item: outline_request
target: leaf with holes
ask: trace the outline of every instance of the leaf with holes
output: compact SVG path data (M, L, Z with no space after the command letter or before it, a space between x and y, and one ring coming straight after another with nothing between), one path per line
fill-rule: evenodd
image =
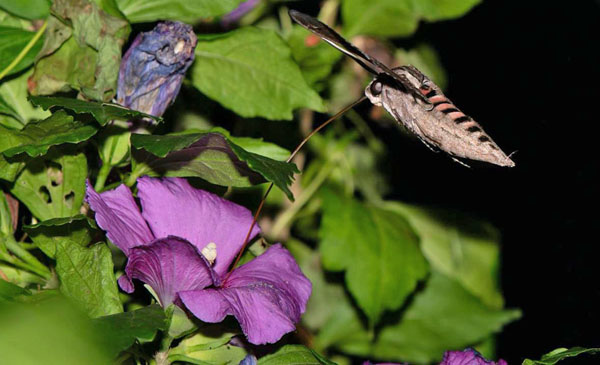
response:
M163 118L154 116L134 110L129 109L116 104L88 101L71 98L59 97L49 97L31 96L30 99L33 104L47 110L53 107L61 107L72 111L78 114L90 114L103 126L112 120L124 120L133 119L150 118L158 122L162 122Z
M131 140L132 146L139 150L133 151L134 164L131 175L135 177L145 175L157 175L187 177L199 177L211 183L224 186L245 187L264 182L263 178L272 182L283 191L293 200L293 195L289 189L294 173L299 172L294 164L275 160L252 152L247 151L219 133L211 132L200 132L198 133L178 133L160 136L133 134Z
M119 313L123 311L119 296L110 249L106 244L100 243L87 248L66 240L56 242L56 271L61 284L60 289L63 294L78 304L92 317L96 317Z
M428 271L428 266L418 246L418 239L403 216L374 206L363 204L355 200L343 197L327 189L323 194L323 216L320 231L320 248L325 269L336 271L345 271L345 280L350 292L356 300L358 305L365 313L371 324L376 324L384 311L399 309L409 294L415 289L418 281L424 278Z
M58 111L46 119L41 121L29 123L21 130L16 130L10 129L0 126L0 151L7 157L11 157L21 153L27 153L29 156L34 157L47 153L51 146L67 143L78 143L86 140L93 136L98 131L98 127L74 119L63 111Z
M78 214L85 194L85 181L87 174L87 160L84 154L65 150L52 152L46 156L34 159L28 162L25 168L15 181L10 191L17 198L27 207L36 218L43 221L54 218L65 217L70 217Z
M211 98L244 117L262 117L273 120L283 119L291 120L293 109L304 107L319 111L324 111L323 102L317 93L309 87L296 63L292 60L289 46L273 31L249 27L245 27L225 34L200 37L195 52L196 58L192 68L192 82L194 86Z

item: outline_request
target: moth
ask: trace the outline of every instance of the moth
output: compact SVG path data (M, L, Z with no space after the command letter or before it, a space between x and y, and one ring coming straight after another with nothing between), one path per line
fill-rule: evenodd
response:
M374 105L382 106L400 123L419 138L422 142L433 150L437 148L447 153L460 163L456 158L463 158L491 163L500 166L512 167L516 164L505 154L477 122L459 110L443 93L440 88L414 66L408 65L391 69L379 61L364 53L341 36L327 25L312 17L291 9L288 14L294 21L353 59L365 69L376 76L365 89L365 95Z

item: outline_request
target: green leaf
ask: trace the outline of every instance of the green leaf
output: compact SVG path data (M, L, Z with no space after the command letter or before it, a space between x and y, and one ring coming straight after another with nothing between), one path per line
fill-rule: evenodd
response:
M101 243L89 247L85 247L66 241L59 241L56 245L56 271L61 283L60 289L63 294L77 303L92 317L96 317L119 313L123 311L119 296L110 249L106 244Z
M375 0L371 1L355 0L343 0L342 5L342 12L347 36L362 34L381 36L406 36L411 34L417 29L418 23L421 19L432 21L454 18L461 16L482 0Z
M15 111L18 116L17 118L7 116L0 114L0 124L17 129L19 129L30 120L37 120L44 119L50 116L50 112L44 111L40 108L34 107L27 98L28 94L27 87L28 78L32 75L33 70L30 70L19 75L19 76L4 82L0 83L0 97L5 100L3 101Z
M11 207L9 204L8 196L0 189L0 235L4 234L5 235L9 235L13 234L13 214L11 211Z
M44 46L36 63L35 71L30 81L30 92L34 95L47 95L74 89L82 92L85 97L89 99L107 101L112 99L116 92L118 74L121 58L121 48L127 39L130 29L128 23L122 19L110 15L99 9L95 3L88 0L63 0L54 2L52 8L52 16L49 21Z
M292 30L287 40L291 50L294 59L299 65L303 75L307 82L312 87L316 87L321 82L329 76L335 64L343 55L340 51L323 41L319 41L315 44L307 45L307 40L314 40L316 36L300 26L295 25Z
M278 365L299 364L310 365L308 364L320 365L324 364L328 365L333 363L325 359L307 347L300 345L286 345L273 354L262 357L258 362L259 365Z
M488 307L478 299L465 290L459 283L433 270L424 292L419 293L403 315L400 324L383 328L372 350L372 354L381 359L400 360L418 363L425 363L438 361L446 349L462 348L482 341L491 334L499 331L502 326L520 317L520 310L501 310Z
M2 279L0 282L0 304L4 301L9 301L13 300L18 297L24 295L31 295L31 292L28 290L20 287L16 285Z
M98 152L103 163L111 167L116 166L124 162L130 154L130 142L131 132L126 128L115 125L111 125L103 129L99 135L98 142Z
M36 19L41 19L46 17L49 15L50 5L47 0L20 0L16 1L12 0L0 0L0 9L3 9L9 12L22 18L33 20Z
M237 7L243 0L221 0L217 1L211 0L116 0L120 9L131 23L152 22L159 20L176 20L189 23L194 23L200 19L214 17L224 15Z
M294 164L274 160L243 149L221 134L212 132L200 133L179 133L160 136L150 135L132 134L131 143L134 147L145 151L133 151L135 164L132 174L137 177L143 174L161 174L166 176L199 177L211 183L226 186L243 187L262 182L261 176L268 181L272 182L293 200L293 195L289 189L294 173L299 172Z
M106 335L103 340L115 355L131 346L136 339L142 342L148 342L154 339L158 330L165 330L167 327L167 319L163 309L159 305L155 304L137 310L128 312L115 314L97 318L93 321Z
M21 172L25 165L25 163L21 161L11 161L14 159L7 160L1 152L0 154L0 179L5 180L10 182L14 181L20 172ZM19 160L23 160L20 157Z
M18 114L14 108L7 103L2 96L1 94L0 97L0 114L4 114L13 117L13 118L18 120L22 123L20 116Z
M56 218L43 221L34 225L23 226L23 229L31 238L36 246L40 248L45 254L51 258L55 258L57 245L63 241L67 241L71 244L78 245L82 247L86 246L91 242L93 234L96 233L95 228L95 224L88 218L82 215L77 215L72 217Z
M500 291L497 272L499 265L499 257L498 234L492 226L472 218L459 215L453 211L429 210L396 202L390 202L386 204L387 209L400 213L409 221L421 239L421 246L423 253L433 268L447 276L456 280L468 291L479 298L490 307L499 308L503 307L503 299Z
M581 354L594 354L600 352L600 348L590 348L574 347L569 349L565 348L560 348L542 356L541 360L534 360L526 359L523 361L523 365L551 365L555 364L561 360L569 357L573 357L577 356Z
M25 304L21 303L0 305L0 322L2 326L0 333L0 343L2 343L2 363L29 365L39 364L52 365L77 364L96 365L104 365L113 363L112 356L102 344L102 339L106 334L97 331L91 320L66 300L59 298L44 299L44 295L50 291L45 291L40 294L31 297L33 302L34 297L40 297L35 304Z
M308 86L298 67L291 58L291 53L286 43L273 31L249 27L245 27L225 34L200 37L195 53L196 57L191 73L193 85L205 94L240 115L246 117L262 117L273 120L284 119L290 120L294 109L304 107L319 111L324 111L323 102L317 93Z
M0 54L3 54L0 58L0 71L5 69L19 54L34 36L35 32L30 32L22 29L0 26ZM36 56L41 51L43 40L39 39L24 57L8 74L9 75L17 73L28 67L33 63ZM18 1L13 3L19 3Z
M158 122L162 122L163 118L154 116L134 110L126 108L116 104L88 101L70 98L60 97L49 97L31 96L30 99L33 104L41 107L45 110L54 107L61 107L72 111L78 114L90 114L103 126L112 120L124 120L140 118L150 118Z
M253 153L279 161L286 161L290 155L290 151L275 144L265 141L261 138L239 137L231 136L229 131L219 127L210 128L210 132L216 132L221 134L229 140L245 150Z
M203 326L196 334L181 341L178 346L169 351L169 361L183 361L198 364L238 364L247 354L245 348L230 345L229 342L237 334L224 332L217 327L209 326Z
M51 153L46 157L34 159L28 162L24 170L15 181L10 192L25 205L35 217L42 221L54 218L65 217L70 217L78 214L85 194L85 180L87 176L87 160L84 154L64 153L60 154L56 153Z
M28 154L29 156L34 157L47 153L51 146L58 145L65 143L78 143L87 140L98 131L97 127L74 119L63 111L59 110L48 118L42 121L29 123L21 130L13 130L0 126L0 149L6 157L11 157L23 152Z
M406 298L416 287L418 281L424 278L428 271L426 261L419 249L417 238L406 221L401 215L368 205L363 205L357 201L339 196L332 191L326 190L323 195L323 216L320 231L321 240L320 245L324 267L333 271L346 271L345 280L350 292L371 323L375 325L384 311L398 309L404 302Z

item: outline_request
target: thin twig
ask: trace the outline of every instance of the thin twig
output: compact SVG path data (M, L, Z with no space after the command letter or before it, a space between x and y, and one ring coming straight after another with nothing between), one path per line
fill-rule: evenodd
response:
M317 133L326 126L352 108L359 104L366 99L366 96L362 96L361 98L347 106L326 121L321 124L305 137L295 149L286 161L286 162L290 162L313 135ZM252 222L244 240L243 245L240 250L233 265L223 281L223 282L227 281L228 277L239 262L244 251L249 242L250 236L257 222L258 217L263 207L267 197L274 185L272 182L263 196L255 213Z

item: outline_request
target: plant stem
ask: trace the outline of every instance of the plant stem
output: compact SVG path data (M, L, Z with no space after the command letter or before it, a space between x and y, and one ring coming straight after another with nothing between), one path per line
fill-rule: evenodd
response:
M0 80L16 67L27 54L43 34L47 26L47 20L46 20L34 36L11 63L0 73Z
M7 249L23 262L12 260L14 262L10 262L14 265L30 271L48 280L52 275L46 266L39 262L35 256L34 256L22 247L20 245L12 236L5 236L5 242Z
M291 222L300 210L318 190L319 188L325 181L333 169L334 164L328 161L320 170L308 186L301 193L290 207L281 213L275 221L271 230L270 235L278 238L281 233Z
M103 189L106 181L112 169L111 165L107 163L103 163L101 167L98 174L95 185L94 184L94 189L99 192Z

